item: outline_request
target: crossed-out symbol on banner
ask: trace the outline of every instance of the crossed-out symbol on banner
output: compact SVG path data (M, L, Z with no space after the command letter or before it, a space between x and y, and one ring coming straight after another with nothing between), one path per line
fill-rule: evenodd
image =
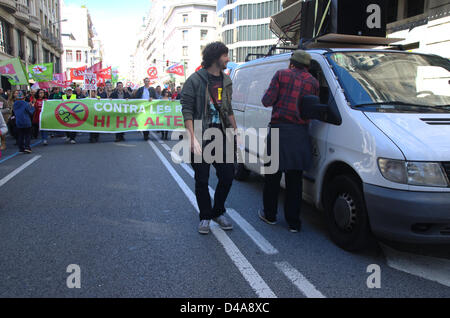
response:
M75 128L80 126L85 123L88 118L89 114L89 110L87 106L83 103L77 102L71 101L73 102L66 102L59 105L55 110L55 116L58 122L64 126L71 128ZM79 113L82 117L78 116ZM84 116L81 115L84 113Z

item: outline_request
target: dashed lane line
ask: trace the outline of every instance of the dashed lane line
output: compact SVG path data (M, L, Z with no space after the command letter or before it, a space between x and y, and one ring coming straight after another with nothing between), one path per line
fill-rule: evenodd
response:
M222 229L214 224L211 227L211 231L224 248L227 254L254 291L259 298L275 298L277 297L260 275L240 251L234 243ZM147 141L160 160L172 176L198 213L199 212L194 193L190 189L157 147L151 140Z
M40 158L42 157L39 155L37 156L36 156L19 167L2 179L0 181L0 187L1 187L17 175Z
M395 250L385 245L381 245L386 257L388 266L397 270L429 280L436 282L445 286L450 287L450 260L426 256L412 254Z
M313 284L312 284L297 270L293 267L287 262L276 262L275 264L278 269L291 281L292 281L295 286L308 298L327 298L323 294L318 291Z
M230 217L250 238L260 249L263 252L268 255L273 255L278 254L278 250L269 242L249 223L234 209L227 209L227 213ZM180 163L181 167L194 179L194 170L185 163ZM181 162L181 160L177 154L176 154L168 147L172 158L176 162ZM216 191L209 186L210 195L213 199ZM166 146L166 144L162 144L161 145Z
M313 284L308 281L300 272L287 262L279 262L274 265L285 275L288 280L290 280L297 289L308 298L325 298L325 296L318 291ZM248 223L245 219L240 216L240 214L233 209L227 209L228 214L243 230L263 252L269 255L278 254L278 250L271 245L260 233L255 230L253 226ZM182 162L181 158L176 154L164 142L160 141L159 142L170 154L173 162L179 163L184 170L194 179L194 171L190 166ZM214 197L215 191L209 186L210 197Z

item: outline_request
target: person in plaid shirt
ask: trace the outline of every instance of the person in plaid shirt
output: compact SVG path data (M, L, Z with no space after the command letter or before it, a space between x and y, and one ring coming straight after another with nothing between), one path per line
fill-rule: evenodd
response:
M308 169L312 160L312 153L308 130L309 121L301 119L301 103L296 103L306 95L319 95L319 83L308 71L311 59L310 55L302 50L296 50L290 58L290 64L288 69L278 71L273 77L269 87L262 99L262 104L266 107L273 107L269 134L267 138L267 152L271 157L271 131L279 128L279 168L276 174L266 174L263 195L263 208L258 213L260 218L268 224L276 224L276 219L281 177L285 172L286 188L286 196L284 208L285 217L291 232L295 233L300 231L301 227L300 217L302 194L302 181L303 171Z

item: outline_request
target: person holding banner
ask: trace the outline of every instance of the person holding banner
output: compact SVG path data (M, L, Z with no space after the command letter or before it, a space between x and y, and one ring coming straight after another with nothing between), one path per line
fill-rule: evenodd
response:
M150 86L150 79L145 77L144 82L144 86L139 88L136 92L134 96L134 98L152 101L152 99L157 99L156 96L156 92L154 88ZM149 131L144 131L143 134L146 141L149 139Z
M70 87L66 89L66 94L63 95L62 98L64 101L69 100L76 100L77 98L77 97L73 92L71 87ZM67 132L66 134L67 138L71 144L76 144L76 139L75 141L76 136L76 132Z
M128 91L124 90L123 84L122 82L118 82L116 86L116 88L110 96L111 99L129 99L130 97ZM116 136L115 141L116 142L125 141L124 134L125 133L116 133L115 136Z
M214 220L224 230L230 230L234 227L225 216L225 202L231 189L234 176L234 162L227 163L226 131L227 128L232 128L236 131L237 127L231 104L232 84L230 77L223 72L229 60L227 46L221 42L214 42L207 45L203 51L203 68L189 77L183 87L181 99L182 111L186 129L189 133L191 145L191 164L195 172L195 191L197 202L200 212L200 223L198 229L199 234L208 234L210 230L210 221ZM222 132L223 158L208 163L204 156L203 150L212 140L203 141L201 145L194 134L194 124L200 124L198 128L203 133L209 128L214 128ZM211 163L215 167L218 180L214 198L214 206L212 206L209 191L209 178Z
M83 94L81 87L77 85L75 89L76 100L77 99L83 99L87 97Z
M32 104L35 109L35 111L33 115L32 125L33 133L34 138L37 138L39 133L40 113L41 115L42 108L45 100L47 100L45 97L45 92L43 89L39 89L35 95L35 97ZM48 132L46 131L40 131L44 147L48 145Z
M163 100L170 100L169 94L169 90L165 88L166 89L162 90L160 99ZM160 131L162 139L165 140L169 139L168 138L168 131Z

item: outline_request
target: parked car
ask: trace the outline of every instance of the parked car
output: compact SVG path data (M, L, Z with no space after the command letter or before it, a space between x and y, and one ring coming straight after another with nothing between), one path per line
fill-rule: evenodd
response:
M438 56L391 50L359 49L316 49L307 51L313 56L310 71L320 82L320 98L309 97L300 102L305 112L318 113L310 125L310 132L313 148L314 163L311 169L303 174L303 198L325 212L327 226L332 240L346 250L360 250L367 246L373 235L396 241L422 243L450 243L450 60ZM288 66L291 53L287 53L258 59L241 65L232 72L233 88L233 107L238 126L244 129L268 127L271 116L271 108L262 107L261 100L275 72ZM260 172L261 162L236 164L236 178L242 180L248 176L249 171ZM257 155L258 150L246 144L245 150L248 154ZM265 139L266 135L257 135L258 139ZM249 132L259 134L257 129Z

